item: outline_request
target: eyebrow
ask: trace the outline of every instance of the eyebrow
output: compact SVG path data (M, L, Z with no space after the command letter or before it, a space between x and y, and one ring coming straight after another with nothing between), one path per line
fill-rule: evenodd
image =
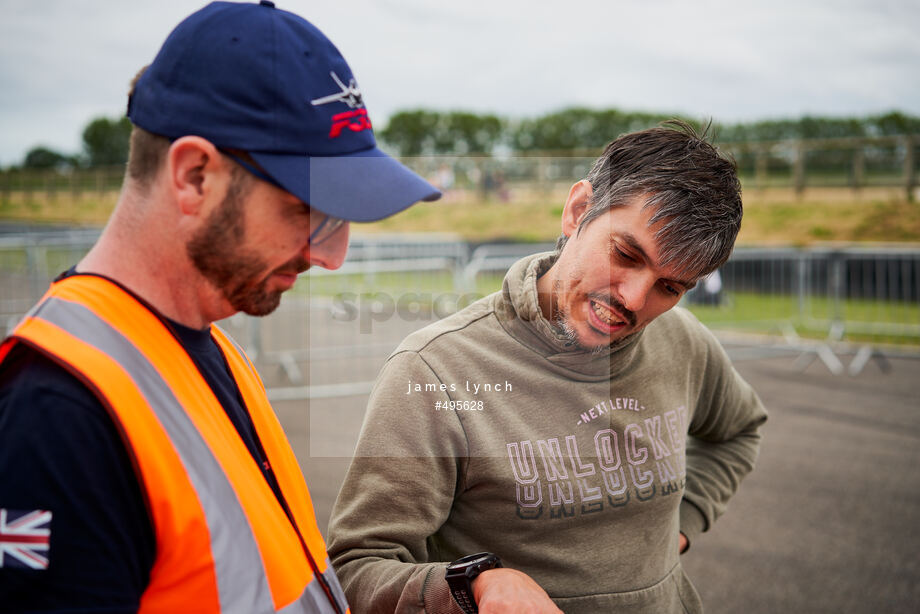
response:
M611 235L611 241L615 238L619 238L630 248L638 253L644 261L656 269L658 266L650 256L645 251L634 235L628 232L623 232L622 234L616 235ZM668 281L682 285L689 290L696 285L696 280L691 281L678 279L664 278Z

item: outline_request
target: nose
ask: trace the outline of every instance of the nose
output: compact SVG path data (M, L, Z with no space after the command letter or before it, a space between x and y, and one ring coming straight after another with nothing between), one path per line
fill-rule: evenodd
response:
M348 246L350 230L350 224L346 221L334 234L317 245L309 243L306 247L306 256L308 261L311 266L318 266L330 270L334 270L340 268L344 261L346 256Z
M654 284L655 280L652 276L643 274L639 272L634 272L621 279L618 285L619 299L624 307L635 313L642 309L645 305Z

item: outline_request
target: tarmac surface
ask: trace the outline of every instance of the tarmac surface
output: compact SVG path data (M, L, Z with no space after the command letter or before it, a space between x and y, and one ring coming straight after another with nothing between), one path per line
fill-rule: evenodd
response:
M832 375L819 360L802 369L792 353L760 351L725 343L740 373L756 388L770 412L757 468L744 482L725 515L694 543L682 559L710 614L729 613L920 612L920 532L917 528L920 508L920 357L888 357L884 373L879 361L870 361L859 375ZM364 393L335 399L278 401L274 404L297 453L312 493L319 525L324 531L363 417ZM844 365L853 358L841 355ZM372 362L382 363L385 353Z
M818 361L803 372L793 369L789 356L740 362L735 366L758 391L770 412L758 465L743 485L724 516L683 557L684 566L700 592L709 613L920 612L920 532L916 526L920 513L920 359L890 359L891 372L887 374L871 363L859 376L834 376Z

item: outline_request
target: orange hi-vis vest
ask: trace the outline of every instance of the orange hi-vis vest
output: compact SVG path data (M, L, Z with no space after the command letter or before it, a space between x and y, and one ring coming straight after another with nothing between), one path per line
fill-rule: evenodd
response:
M141 599L140 612L345 613L349 608L329 560L315 517L310 496L295 457L264 392L264 387L246 355L215 326L211 326L212 336L222 350L278 482L284 504L278 500L221 405L192 360L163 320L134 296L110 280L95 275L74 275L57 282L0 346L0 362L18 342L42 352L79 378L101 400L122 434L149 506L156 538L156 557L148 586Z

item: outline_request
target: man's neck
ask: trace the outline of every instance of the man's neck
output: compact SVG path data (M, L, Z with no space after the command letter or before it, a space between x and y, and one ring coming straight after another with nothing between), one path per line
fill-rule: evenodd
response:
M555 306L553 303L553 289L556 277L555 274L555 265L553 265L542 275L537 278L536 285L538 304L544 318L550 322L554 322L554 312Z
M164 316L191 328L203 329L215 320L232 315L232 311L221 298L218 291L196 270L188 258L182 237L171 227L170 220L147 220L143 215L131 214L138 209L120 200L115 212L95 245L77 265L77 272L98 274L117 281L145 300Z

